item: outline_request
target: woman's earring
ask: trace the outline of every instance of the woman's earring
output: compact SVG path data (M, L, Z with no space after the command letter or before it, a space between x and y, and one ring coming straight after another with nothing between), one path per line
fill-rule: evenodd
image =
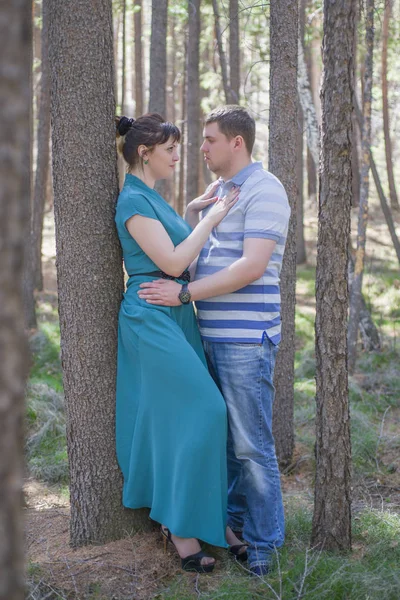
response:
M144 160L144 164L147 165L149 161L150 160Z

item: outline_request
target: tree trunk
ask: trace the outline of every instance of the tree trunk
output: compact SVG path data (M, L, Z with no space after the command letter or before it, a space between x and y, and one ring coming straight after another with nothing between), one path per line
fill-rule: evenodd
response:
M67 422L67 442L70 472L71 519L70 523L71 543L74 547L91 543L100 543L121 537L135 525L145 523L142 513L123 509L121 501L122 478L115 457L115 398L117 331L117 320L123 285L122 260L114 222L115 201L118 191L116 163L112 20L111 1L98 0L96 6L76 0L65 3L50 0L49 50L52 97L54 199L56 232L57 269L63 374Z
M370 148L369 151L369 157L373 178L380 201L381 206L389 231L399 264L400 264L400 241L397 235L395 225L391 211L383 190L373 156ZM358 123L360 129L362 129L363 117L360 109L356 100L354 105Z
M167 22L168 0L152 0L151 36L150 59L149 112L157 112L166 118L166 92L167 70L167 47L166 43L167 35Z
M385 144L385 150L389 189L391 208L396 210L400 210L400 207L396 191L393 171L392 152L390 133L389 120L388 90L387 71L387 56L389 32L389 27L392 5L392 0L386 0L384 9L384 13L382 37L382 93L383 115L383 124Z
M150 53L150 72L149 95L149 112L157 112L167 119L166 110L166 93L167 71L167 28L168 6L168 0L152 0L151 36ZM166 200L167 185L166 180L156 182L156 189Z
M277 454L280 465L287 465L291 460L294 444L293 404L294 394L295 311L296 247L296 201L298 192L296 172L297 166L298 108L297 85L298 43L298 5L290 0L271 0L270 5L270 102L269 125L269 170L280 179L286 190L291 208L291 216L281 275L281 288L282 340L276 363L274 384L276 388L274 419L273 425Z
M303 190L304 186L303 165L304 142L303 133L304 121L301 107L299 103L298 108L298 118L297 141L297 185L298 193L296 203L296 261L297 265L307 263L306 250L304 234L304 197Z
M364 350L368 352L373 351L379 351L381 348L380 336L378 330L373 322L372 317L367 307L364 296L362 296L360 315L360 321L359 328L363 343ZM350 247L349 251L348 274L349 287L350 293L353 280L354 270L354 260L353 260Z
M318 169L319 159L319 130L317 116L312 97L311 89L308 77L306 61L305 60L303 46L301 39L299 39L298 46L298 92L306 126L307 143L315 165L316 170Z
M37 137L37 157L35 183L32 211L32 257L33 265L34 287L39 290L43 290L42 261L42 244L44 211L47 193L47 186L49 174L50 150L49 146L50 138L50 87L48 53L48 0L42 0L41 67L40 102L39 107Z
M22 484L23 480L23 435L25 383L28 372L28 350L24 327L22 284L25 242L30 226L28 218L30 197L30 166L25 157L30 154L30 128L32 45L32 4L27 0L18 0L3 4L0 25L0 75L2 83L0 87L0 123L1 133L0 152L2 159L0 163L0 337L0 572L0 600L23 600L25 593L23 546Z
M360 166L359 147L360 143L359 136L359 129L357 125L357 117L354 110L352 116L352 195L352 206L354 207L359 206L360 198ZM356 1L355 12L355 27L354 31L353 54L354 63L353 76L353 82L354 96L355 102L357 97L357 61L358 39L357 29L360 7Z
M362 292L362 284L365 258L366 236L368 213L369 177L370 163L372 87L374 28L374 0L366 0L366 48L364 80L362 143L362 155L360 199L358 219L357 245L353 283L351 293L348 340L349 344L348 364L350 373L354 372L357 354L357 344Z
M316 343L316 456L315 501L311 545L328 550L349 550L351 546L351 451L348 394L347 351L348 271L348 247L350 231L351 197L351 149L353 74L354 3L347 0L324 0L324 22L323 55L324 73L321 94L322 108L321 153L316 288L316 321L315 325Z
M186 97L187 107L186 111L187 119L186 193L186 205L194 198L198 196L198 186L199 182L198 169L199 161L198 161L200 142L200 97L199 74L199 50L200 28L200 0L188 0L188 34L187 57L187 84Z
M142 0L134 0L134 49L135 57L134 55L135 78L135 98L136 116L138 117L142 115L144 111L144 102L143 95L144 90L143 79L143 62L142 39L142 16L143 12L142 5Z
M212 0L213 9L214 15L215 29L215 33L217 44L218 51L221 70L222 80L225 97L226 104L230 104L234 103L234 99L229 85L228 77L228 73L227 62L225 52L223 46L221 29L220 24L220 18L218 4L218 0Z
M126 92L126 0L123 0L122 5L122 62L121 85L121 114L125 114Z
M232 102L236 104L240 104L240 56L239 33L239 19L238 0L229 0L229 51L230 73L230 89Z
M300 101L298 98L298 119L297 142L297 182L298 194L296 204L297 213L296 218L296 264L304 264L306 261L306 252L304 234L304 163L303 159L304 151L304 137L303 133L304 127L304 119ZM305 28L305 10L307 0L299 0L299 34L300 42L303 48Z

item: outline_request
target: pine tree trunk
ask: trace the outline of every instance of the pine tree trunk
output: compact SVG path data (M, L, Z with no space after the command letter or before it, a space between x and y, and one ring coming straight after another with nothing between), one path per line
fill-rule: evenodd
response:
M25 238L29 230L28 210L30 199L30 166L25 157L30 154L30 125L32 46L32 4L27 0L17 0L3 4L0 25L0 75L2 83L0 87L0 124L1 132L0 153L2 158L0 167L0 374L0 600L23 600L25 594L23 544L22 486L24 465L23 456L24 443L23 436L25 381L28 373L28 350L24 327L22 284L25 243Z
M293 403L294 395L295 307L296 253L296 237L297 161L298 102L297 93L298 35L298 5L290 0L271 0L270 5L270 102L269 125L269 170L280 179L286 190L291 208L291 216L281 275L281 292L282 340L276 363L274 384L276 389L273 426L278 460L282 466L288 464L291 460L294 444Z
M392 0L386 0L384 11L382 38L382 93L383 115L383 124L385 144L385 150L387 170L391 208L396 210L400 210L400 207L396 191L393 169L392 152L390 133L389 120L388 90L387 71L387 58L389 31L389 27L392 5Z
M199 74L199 51L200 29L200 0L188 0L188 34L187 57L187 84L186 97L187 107L186 111L187 119L186 180L186 205L198 195L199 178L198 174L200 138L200 97Z
M306 250L304 234L304 199L303 190L304 186L303 165L304 142L303 135L304 121L301 107L299 103L298 110L297 150L297 185L298 193L296 203L296 208L297 212L296 217L296 262L298 265L306 263Z
M350 231L351 193L351 150L353 75L354 2L346 0L324 0L324 23L323 54L324 74L321 92L322 110L322 127L316 289L316 321L315 325L317 370L316 375L316 459L315 502L311 545L326 550L349 550L351 546L351 453L348 390L347 355L348 267L348 247Z
M63 376L67 421L67 442L70 472L71 519L70 523L71 545L76 546L103 542L124 536L134 526L146 522L141 512L127 510L122 507L121 496L122 480L115 457L115 391L118 312L123 288L121 253L114 224L115 203L118 191L116 163L112 17L110 0L98 0L96 6L76 0L65 3L50 0L49 50L52 94L53 164L58 286Z
M121 114L125 114L126 92L126 0L123 0L122 5L122 62L121 85Z
M240 56L239 33L239 19L238 0L229 0L229 52L230 74L230 89L232 101L235 105L240 103Z
M297 213L296 218L296 264L304 264L306 261L306 252L304 234L304 195L303 191L304 187L304 163L303 159L304 151L304 137L303 133L304 127L304 118L300 101L298 98L298 120L297 143L297 180L298 194L296 204ZM299 0L299 36L301 45L303 49L305 29L305 10L307 0Z
M362 296L362 285L365 257L366 235L368 216L369 175L370 165L372 89L374 29L374 0L366 0L366 48L364 80L362 143L361 184L358 220L357 243L354 276L351 293L348 340L349 344L348 364L350 373L354 372L357 354L357 342Z
M157 112L166 118L166 92L167 70L167 47L166 43L167 35L167 20L168 0L152 0L151 36L150 59L150 71L149 112Z
M142 0L134 0L134 49L135 57L134 55L135 78L135 99L136 115L137 117L142 115L144 111L144 103L143 94L144 90L143 81L143 62L142 39L142 16L143 12L142 5Z
M35 183L32 212L32 255L33 265L34 287L39 290L43 290L42 261L42 245L44 210L46 202L47 190L47 185L49 174L50 150L49 146L50 140L50 87L48 53L48 0L42 0L41 66L40 102L39 107L37 135L37 158Z
M227 62L222 40L222 36L220 24L220 17L219 13L218 0L212 0L213 9L214 15L215 29L215 33L217 44L218 51L221 70L222 80L226 104L233 104L234 100L229 83L228 76L228 71Z
M360 198L360 166L359 147L360 143L359 134L359 128L357 124L357 118L354 110L352 116L352 195L352 206L354 207L359 206ZM354 98L356 101L357 93L357 60L358 40L357 27L359 16L359 11L360 9L356 1L355 14L355 24L354 33L353 54L354 65L353 74L353 80Z

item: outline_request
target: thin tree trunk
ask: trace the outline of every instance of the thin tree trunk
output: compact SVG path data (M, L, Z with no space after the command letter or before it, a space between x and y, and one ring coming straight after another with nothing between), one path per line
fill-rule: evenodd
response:
M350 373L354 372L357 354L357 342L361 303L362 285L365 257L366 235L368 215L369 174L370 166L372 88L374 29L374 0L366 0L366 46L364 92L364 105L362 136L362 158L360 199L358 221L357 245L354 276L351 294L348 338L349 344L348 364Z
M357 118L354 110L352 116L352 195L353 193L352 202L353 207L359 206L360 198L360 175L359 138L359 129L357 125ZM353 51L354 63L353 78L354 98L356 101L357 95L357 60L358 40L357 27L359 16L359 6L357 1L356 3L355 12L355 23L354 36Z
M280 179L286 190L291 208L291 215L281 275L281 290L282 340L276 362L274 383L276 390L274 409L273 427L278 459L281 466L290 464L294 445L293 405L294 395L295 310L296 236L296 202L298 193L296 172L297 162L298 98L297 94L298 34L298 5L290 0L271 0L270 5L270 102L269 125L269 170Z
M186 143L187 121L186 117L187 113L187 104L186 100L187 88L186 82L187 78L187 70L185 67L183 70L181 86L181 104L182 116L181 120L182 124L181 131L181 143L179 179L177 206L177 212L182 216L184 215L185 207L185 177L186 149L187 145ZM188 43L187 36L185 33L185 57L187 54Z
M185 205L198 195L198 184L199 180L198 171L198 167L199 163L198 159L200 143L200 97L199 74L199 52L200 30L200 0L188 0L188 34L187 57L187 84L186 97L187 107L186 111L187 119L187 145L186 168L186 194Z
M316 345L316 455L315 500L311 544L327 550L349 550L351 546L351 451L348 393L347 352L348 269L348 247L350 231L351 199L351 152L354 15L354 3L347 0L324 0L324 22L323 55L324 73L321 94L322 107L321 154L316 289L316 321L315 325Z
M298 192L296 204L297 215L296 216L296 261L297 265L307 263L306 250L304 234L304 199L303 190L304 186L303 165L304 142L303 135L303 129L304 121L301 107L299 103L298 110L297 150L297 184Z
M299 39L298 46L298 92L306 126L307 143L317 171L319 162L319 130L317 116L312 97L312 94L307 71L307 67L304 55L303 45L301 39Z
M364 296L362 296L360 315L360 321L359 328L363 343L364 350L368 352L373 351L379 351L381 348L381 344L379 332L374 323L365 301ZM349 289L351 292L352 281L353 283L354 267L354 260L353 260L350 247L349 252L348 275L349 285Z
M16 0L12 2L3 3L0 24L0 75L2 83L0 87L0 124L1 132L0 153L2 158L0 165L0 391L0 600L23 600L25 593L23 543L22 485L23 481L23 434L25 386L29 361L24 319L22 283L25 246L25 240L30 228L28 217L30 198L30 166L25 157L30 154L30 127L32 48L32 3L28 0Z
M297 143L297 180L298 194L296 204L297 213L296 218L296 264L304 264L306 261L306 252L304 234L304 163L303 159L304 151L304 137L303 133L304 125L304 118L299 98L298 101L298 120ZM299 36L301 44L303 45L305 29L305 10L307 0L299 0Z
M387 70L387 58L389 31L389 25L392 7L392 0L386 0L385 4L384 13L382 37L382 93L383 115L383 124L385 144L385 150L387 170L389 189L391 208L396 210L400 210L400 207L396 191L393 170L392 151L390 134L389 119L388 91Z
M222 40L218 2L217 0L212 0L213 10L214 14L215 30L220 65L224 92L226 104L230 104L234 103L234 99L231 92L228 79L228 73L227 62Z
M240 56L239 33L239 19L238 0L229 0L229 52L230 74L230 89L232 102L236 104L240 104Z
M48 177L49 177L50 147L50 86L48 52L48 0L42 0L41 67L41 83L37 135L37 158L35 184L32 211L32 255L33 265L34 287L39 290L43 290L42 261L42 245L44 210L46 202Z
M134 46L135 58L134 62L135 68L135 97L136 115L137 117L142 115L144 111L144 100L143 95L144 90L143 79L143 62L142 39L142 16L143 12L142 5L142 0L134 0Z
M121 114L125 114L125 107L126 85L126 0L123 0L122 5L122 62L121 85Z
M166 115L166 92L167 70L167 47L166 43L167 37L167 22L168 0L152 0L151 36L150 59L150 71L149 112L159 112L165 119Z
M395 225L389 204L386 199L373 156L370 148L369 150L369 157L372 173L382 209L389 231L399 264L400 264L400 241L397 235ZM355 101L355 110L357 117L359 128L362 129L363 116L356 100Z
M122 537L136 525L147 525L142 512L125 510L121 503L122 479L115 457L115 398L118 313L123 289L122 259L114 222L115 203L118 190L115 142L115 117L112 24L111 3L107 0L98 0L95 11L91 4L75 0L66 3L50 0L49 50L52 94L53 162L57 263L62 359L67 421L67 441L70 475L71 518L70 522L71 544L75 547Z

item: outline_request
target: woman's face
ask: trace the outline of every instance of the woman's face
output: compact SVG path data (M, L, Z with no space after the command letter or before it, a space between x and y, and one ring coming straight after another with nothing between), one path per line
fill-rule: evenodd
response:
M177 151L178 143L171 138L166 143L155 146L153 150L147 154L146 158L148 159L148 167L155 180L168 179L172 177L176 165L179 160L178 152Z

